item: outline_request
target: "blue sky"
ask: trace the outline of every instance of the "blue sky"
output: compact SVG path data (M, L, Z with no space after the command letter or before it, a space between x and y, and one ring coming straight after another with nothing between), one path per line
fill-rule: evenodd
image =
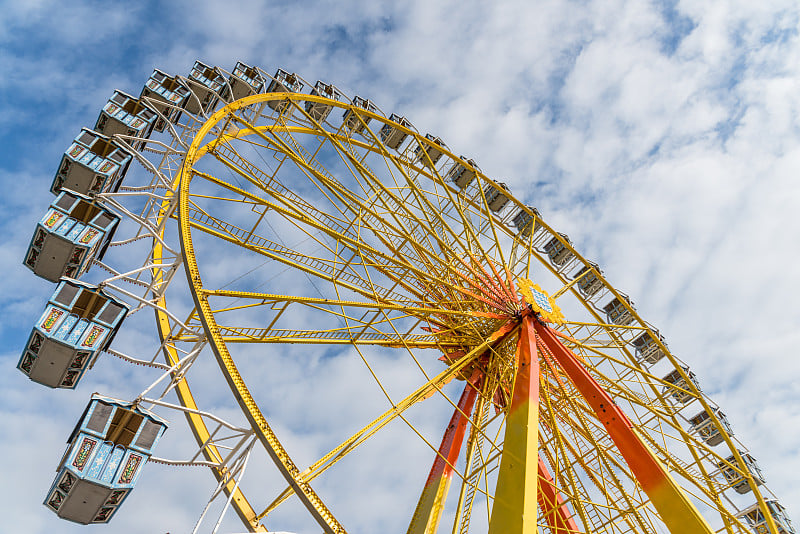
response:
M271 70L281 66L310 80L331 80L351 94L367 95L385 111L404 114L421 130L439 134L454 151L474 157L486 174L509 183L518 196L538 207L551 225L569 235L585 256L599 262L610 282L632 296L641 315L662 330L675 353L692 365L706 391L724 408L738 436L758 459L770 485L795 518L800 519L800 453L800 362L797 358L800 280L794 273L800 257L800 186L796 177L800 164L800 11L795 2L568 0L473 2L239 2L234 5L205 2L140 2L133 5L42 1L6 3L0 26L0 108L0 180L3 186L0 255L2 268L0 415L0 454L9 461L0 466L0 480L14 482L0 491L4 522L20 532L71 531L39 505L61 448L86 396L38 390L14 369L22 344L53 287L22 268L21 260L35 223L51 200L48 188L62 152L82 126L90 126L115 87L136 94L153 68L186 75L195 59L229 68L239 60ZM155 506L152 525L193 525L211 477L201 472L188 478L199 488L161 510L156 483L142 500ZM135 375L102 363L84 392L117 388L119 379L135 381Z

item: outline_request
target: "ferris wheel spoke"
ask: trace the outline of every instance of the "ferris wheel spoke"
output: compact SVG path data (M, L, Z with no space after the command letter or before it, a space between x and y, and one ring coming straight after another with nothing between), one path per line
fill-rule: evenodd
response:
M393 407L382 414L303 471L299 476L300 482L309 482L323 473L352 452L378 431L394 420L403 416L404 412L413 406L429 398L438 392L442 394L442 388L451 381L494 344L505 337L512 335L517 329L511 322L507 322L490 335L480 344L452 364L446 369L430 379L410 394L400 401L392 401ZM294 491L291 487L287 487L265 510L258 515L259 520L264 517L292 495Z

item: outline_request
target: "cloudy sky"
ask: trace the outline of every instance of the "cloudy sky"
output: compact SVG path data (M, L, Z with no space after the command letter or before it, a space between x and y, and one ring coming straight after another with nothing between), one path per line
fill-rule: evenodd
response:
M102 362L78 392L44 391L14 370L20 350L52 287L22 268L22 257L36 221L52 198L48 189L61 155L81 126L90 126L115 87L136 94L154 66L171 73L187 74L195 58L230 69L238 59L271 71L280 66L308 78L332 81L348 92L370 97L383 111L404 114L421 130L440 135L454 152L472 156L487 175L507 182L518 197L538 207L550 224L569 235L586 257L598 262L612 284L631 295L641 316L661 329L674 352L693 367L706 391L724 408L736 434L757 458L772 489L795 518L800 520L800 361L797 357L800 279L795 273L800 259L800 188L796 175L800 165L800 8L792 0L639 1L603 0L340 2L143 2L114 6L98 2L4 1L0 27L0 112L2 204L0 350L0 504L5 527L14 532L76 531L41 506L65 440L90 391L113 392L142 389L134 372L113 370L120 362ZM212 486L208 473L175 475L161 469L135 497L149 512L128 518L129 531L190 531ZM123 524L113 524L96 532L125 532Z

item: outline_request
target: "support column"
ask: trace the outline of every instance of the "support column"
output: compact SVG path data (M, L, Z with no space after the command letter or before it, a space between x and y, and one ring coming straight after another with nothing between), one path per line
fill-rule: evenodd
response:
M516 357L518 366L506 422L504 444L489 526L489 534L533 534L537 532L537 503L539 376L539 364L534 325L535 319L531 316L525 316L521 325Z
M408 530L408 534L434 534L437 530L453 474L453 467L457 462L468 422L472 411L479 386L475 386L468 381L446 430L436 457L422 493Z
M712 529L673 478L635 431L631 422L615 402L583 366L578 358L566 347L560 341L549 327L537 321L535 325L536 332L545 346L598 417L634 475L672 534L712 534Z
M551 534L581 534L575 521L572 517L563 499L559 493L551 475L540 455L538 461L539 480L538 501L550 529Z

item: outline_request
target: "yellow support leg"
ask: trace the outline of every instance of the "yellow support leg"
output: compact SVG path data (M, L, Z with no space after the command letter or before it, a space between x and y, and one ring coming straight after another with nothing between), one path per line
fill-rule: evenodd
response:
M511 403L507 415L503 450L489 526L489 534L535 534L537 529L538 443L539 365L532 315L523 318L516 355L518 367L514 383Z

